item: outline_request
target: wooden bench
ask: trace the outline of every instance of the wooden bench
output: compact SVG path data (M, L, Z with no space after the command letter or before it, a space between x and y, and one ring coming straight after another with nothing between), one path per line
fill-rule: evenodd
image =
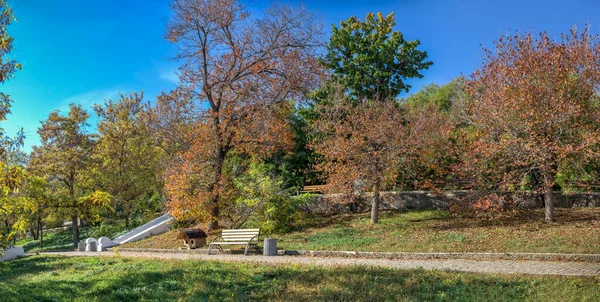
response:
M300 193L324 193L324 189L326 188L326 185L310 185L308 186L304 186L302 190L300 190Z
M222 252L223 250L221 246L224 245L246 245L244 255L247 255L248 251L250 247L254 247L256 250L260 251L258 245L259 239L260 229L228 229L226 230L222 230L221 236L212 241L209 246L208 250L208 254L210 255L212 247L215 246Z

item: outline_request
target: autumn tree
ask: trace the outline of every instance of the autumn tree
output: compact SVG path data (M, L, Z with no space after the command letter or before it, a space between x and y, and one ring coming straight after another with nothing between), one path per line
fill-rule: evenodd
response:
M225 181L224 164L229 152L268 152L289 141L288 127L280 112L286 108L288 102L301 100L305 93L317 86L319 78L315 76L318 65L315 58L317 48L320 44L320 27L314 15L302 7L296 7L280 4L272 4L261 14L254 16L237 0L174 0L171 5L173 16L168 26L167 38L177 46L176 58L180 63L180 81L191 90L192 97L199 103L204 103L202 116L198 122L191 148L178 159L168 174L177 179L167 185L172 202L170 207L181 209L183 203L190 210L201 208L209 212L209 229L218 228L220 199ZM193 187L196 197L174 188L182 186ZM184 200L195 200L188 205Z
M340 23L339 27L332 25L332 33L327 48L327 52L321 62L326 68L330 70L333 78L344 87L349 90L349 95L355 99L381 99L385 100L394 98L403 91L408 91L410 87L405 81L410 78L422 78L421 70L426 69L433 64L427 60L427 53L416 48L420 45L420 40L407 41L401 32L392 29L396 24L394 14L391 13L384 17L381 13L368 13L364 22L354 16Z
M4 83L11 78L12 78L15 72L21 69L21 65L8 55L13 51L13 37L8 34L8 26L15 20L12 9L8 4L6 0L0 0L0 84ZM23 137L23 133L21 130L14 139L6 136L3 128L0 126L0 155L4 155L7 152L6 148L22 142ZM11 96L0 91L0 122L4 122L8 114L10 114L10 109L12 101Z
M464 180L460 179L456 173L456 166L460 164L463 145L460 139L460 126L455 114L456 110L454 104L464 98L464 80L461 76L444 85L430 84L413 94L400 100L401 106L405 109L407 122L413 126L412 133L419 143L418 150L418 156L402 163L400 170L399 186L402 188L434 190L444 188L454 188L463 184Z
M14 239L16 234L25 229L28 214L32 212L31 205L19 197L19 189L23 187L27 175L24 167L19 165L7 165L0 161L0 249L1 252L9 242Z
M22 151L17 147L13 146L5 156L4 160L0 162L0 250L11 240L15 240L18 235L22 235L28 229L39 226L38 221L40 209L44 206L37 197L40 197L37 193L44 189L44 183L37 177L27 172L26 167L26 162ZM36 236L40 232L35 232Z
M99 136L93 154L96 163L94 171L96 180L103 190L111 194L114 200L114 207L125 222L125 227L129 228L130 220L146 201L154 192L160 191L161 185L159 178L160 173L159 166L163 152L151 139L152 135L145 126L142 119L144 106L143 101L143 93L133 93L128 95L123 94L118 101L105 101L103 105L99 104L94 105L94 110L99 119L97 128Z
M74 245L76 247L79 241L79 219L82 218L95 216L95 208L104 207L111 202L104 193L94 192L88 195L83 185L85 175L90 167L90 162L95 143L94 139L88 132L88 122L89 114L81 105L71 104L67 115L61 115L58 110L51 113L38 130L43 145L33 148L30 165L33 172L37 175L45 177L49 183L56 182L60 184L55 198L60 201L58 207L62 209L65 215L71 219Z
M319 137L312 144L312 148L318 151L323 160L317 165L317 169L323 172L328 184L328 191L350 193L355 192L358 185L366 191L373 192L371 208L371 223L378 223L379 204L381 199L380 193L386 186L395 185L398 171L398 165L408 152L410 148L408 141L409 135L404 117L395 100L366 101L359 106L352 106L343 93L338 92L337 97L330 98L329 103L315 106L320 117L314 122L314 130Z
M371 208L371 222L377 224L381 190L395 185L398 178L400 163L412 154L414 144L407 143L411 137L405 114L396 101L397 94L408 89L407 78L422 78L421 70L428 68L432 63L426 60L427 53L418 49L419 41L406 41L401 32L392 30L395 23L393 12L385 17L380 13L376 14L368 13L364 22L354 16L340 23L340 27L333 26L330 40L327 46L327 52L321 62L330 72L330 80L311 95L315 101L314 111L312 149L319 154L321 161L315 166L323 175L331 192L352 193L357 186L373 193Z
M24 168L20 165L9 162L7 157L10 150L22 144L23 134L22 130L15 138L6 137L3 127L0 127L0 217L8 218L8 216L18 216L16 212L23 212L24 205L15 201L11 196L19 189L18 186L23 182ZM12 77L13 77L15 72L21 69L21 65L9 56L13 49L13 38L8 31L8 26L15 20L12 9L8 4L6 0L0 0L0 84L4 83ZM0 122L4 122L9 114L12 101L10 96L0 91ZM8 227L8 223L5 223L4 228L0 227L0 253L8 241L14 234L14 229Z
M28 173L22 191L22 202L28 205L30 213L27 218L27 226L26 226L34 240L40 240L40 247L42 247L43 241L43 221L46 217L47 212L49 205L49 199L47 194L48 188L46 181L41 177Z
M141 113L141 120L148 132L153 134L149 138L153 140L155 145L161 148L166 155L164 163L164 167L168 166L169 159L179 153L189 150L191 142L187 134L202 117L201 105L194 100L189 87L179 87L171 91L161 93L154 104L146 103Z
M484 49L484 65L470 77L466 84L468 96L464 106L464 119L472 128L475 138L471 148L468 152L470 161L485 181L498 182L501 188L516 188L529 176L535 176L539 180L533 183L535 190L545 195L545 220L548 224L554 221L554 192L557 176L564 164L575 159L599 159L598 146L600 135L597 104L593 102L600 88L600 46L597 35L592 35L587 28L580 32L576 28L554 40L545 32L536 35L532 33L501 36L494 44L496 49Z

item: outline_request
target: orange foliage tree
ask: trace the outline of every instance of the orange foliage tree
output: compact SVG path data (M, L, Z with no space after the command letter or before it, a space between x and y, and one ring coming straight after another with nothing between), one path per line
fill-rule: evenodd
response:
M599 112L595 102L600 86L600 46L598 36L590 34L587 29L582 31L574 29L567 34L562 35L560 40L554 40L544 32L537 35L530 33L503 36L496 41L494 50L484 49L485 65L473 74L466 84L468 96L465 102L464 121L468 124L473 141L469 150L469 167L488 181L500 184L501 188L516 188L527 177L535 176L538 180L533 183L536 190L545 195L545 222L554 222L554 190L557 174L563 164L575 160L598 158L598 145L600 138Z
M190 215L209 220L209 229L218 228L220 202L225 200L227 176L224 165L227 155L233 152L268 152L291 143L291 136L284 113L291 102L301 100L305 93L315 88L320 81L316 56L317 48L320 44L321 28L314 15L303 8L277 4L269 7L261 15L254 17L239 2L232 0L174 0L172 4L173 16L168 26L167 38L177 46L176 59L183 64L179 67L181 83L190 89L191 96L201 104L203 109L196 126L189 134L192 142L189 149L179 154L167 174L166 186L171 201L169 205L175 215L182 216Z
M341 92L338 97L332 97L330 101L325 104L316 104L316 110L319 116L313 124L316 136L311 146L314 150L318 150L321 160L316 169L322 172L328 183L327 190L331 192L355 192L358 187L373 193L371 208L371 222L377 224L381 190L387 186L395 184L397 178L398 166L411 148L408 142L408 134L406 122L400 109L394 100L376 101L366 101L358 106L353 105Z
M310 147L319 152L320 160L316 167L327 181L326 191L333 193L354 193L362 191L372 192L371 207L371 222L377 223L382 190L397 187L399 179L415 175L425 164L432 169L441 169L431 162L427 153L432 149L439 150L449 150L448 141L450 126L447 117L434 106L428 110L410 111L393 99L367 101L357 104L345 97L340 91L327 102L314 105L319 117L313 122L314 138ZM418 182L417 186L424 187L428 184Z

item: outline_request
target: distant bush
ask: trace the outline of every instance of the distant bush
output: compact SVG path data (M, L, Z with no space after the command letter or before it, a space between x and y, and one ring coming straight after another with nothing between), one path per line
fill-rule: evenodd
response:
M304 194L297 196L293 196L294 188L286 188L282 177L276 173L274 165L262 163L255 163L252 162L248 164L245 172L233 180L236 190L236 198L229 215L230 221L225 222L234 228L247 227L259 227L263 233L286 232L290 231L296 221L301 218L302 214L300 207L312 199L312 194Z
M89 227L88 232L89 237L97 238L104 237L114 238L116 237L125 231L125 227L119 224L111 224L101 223L99 226Z

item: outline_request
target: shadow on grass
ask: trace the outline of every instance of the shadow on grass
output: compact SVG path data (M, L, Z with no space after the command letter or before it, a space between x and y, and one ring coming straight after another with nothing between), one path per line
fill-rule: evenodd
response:
M294 226L291 231L293 232L300 231L311 228L325 228L331 226L344 226L349 224L351 220L355 220L357 216L362 214L341 214L343 215L335 214L306 214L299 224Z
M54 257L35 257L27 256L16 260L4 262L0 262L0 282L4 282L18 278L22 275L27 274L37 274L56 270L58 266L58 258ZM0 297L4 296L2 291L4 287L0 286Z
M564 296L575 292L578 296L567 296L568 300L576 300L581 297L596 297L597 281L584 279L574 286L574 279L521 277L441 272L418 270L399 270L365 267L333 267L329 268L291 265L281 266L267 266L255 264L239 264L208 261L143 260L123 258L99 258L87 257L67 258L44 256L36 256L9 262L0 266L0 296L2 301L135 301L144 300L163 301L180 300L203 301L211 300L220 301L272 300L287 301L334 301L345 300L358 301L437 300L441 301L506 300L520 301L548 296L560 299L553 291Z
M218 270L213 271L211 275L196 281L201 287L191 293L190 300L195 301L218 300L270 300L293 301L386 301L409 300L419 301L428 300L476 300L484 297L491 299L523 300L527 298L527 284L522 281L508 281L491 277L479 279L460 274L446 273L433 273L422 270L413 271L360 267L326 269L313 267L276 267L260 268L259 272L239 274L227 270L227 265Z
M532 210L523 210L505 213L499 217L494 219L470 217L451 217L440 224L432 225L428 229L439 230L456 230L474 228L503 227L511 227L518 228L526 226L535 227L547 227L563 225L575 223L586 224L591 224L600 220L600 209L568 209L558 208L556 211L556 222L551 225L544 224L544 213L542 209Z
M34 240L22 241L21 243L25 251L30 252L47 251L66 250L70 250L74 248L73 243L71 230L67 230L54 233L45 234L43 238L42 246L44 247L40 248L40 240ZM83 240L88 237L82 232L80 239Z

